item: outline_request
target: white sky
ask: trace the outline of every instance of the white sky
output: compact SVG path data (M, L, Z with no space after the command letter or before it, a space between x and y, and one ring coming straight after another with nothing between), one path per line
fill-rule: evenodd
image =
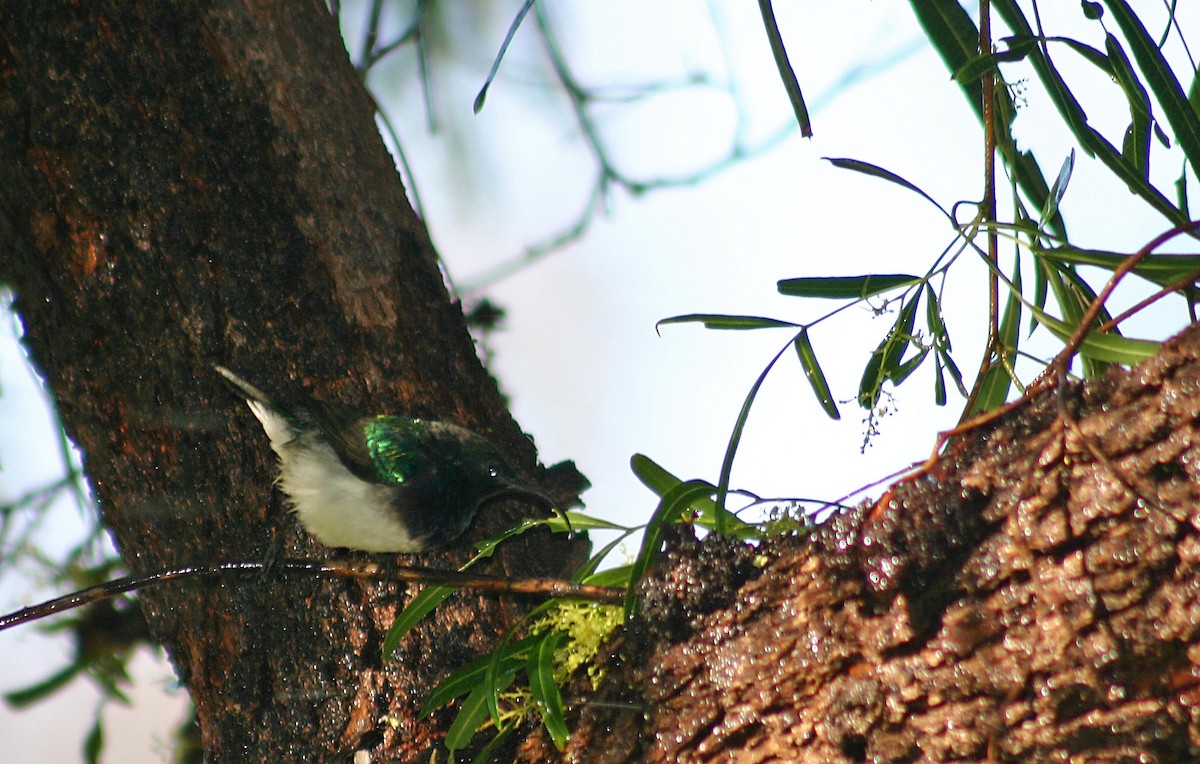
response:
M494 366L519 422L535 439L545 463L573 457L594 485L585 496L590 512L620 522L643 523L656 502L627 469L631 453L645 453L681 477L716 480L729 433L748 388L788 334L711 332L696 326L653 327L662 317L695 312L747 313L809 322L836 306L780 297L774 283L785 277L923 271L952 238L940 213L896 186L832 167L820 157L847 156L875 163L904 176L946 206L980 196L980 129L935 52L919 47L920 33L905 4L849 0L777 4L778 20L814 117L815 138L807 141L794 134L775 149L696 186L630 197L619 190L586 237L486 292L509 312L505 330L493 338ZM511 2L486 27L487 44L435 69L440 133L426 134L419 89L409 80L384 93L387 77L411 78L409 52L380 68L374 84L399 125L436 243L457 283L464 283L569 225L582 208L596 170L558 93L546 85L547 67L531 21L521 30L480 115L469 111L512 13ZM843 412L841 423L824 417L792 355L786 356L761 390L735 468L732 484L768 496L836 498L928 455L937 432L953 425L961 399L940 410L932 405L932 369L923 367L897 394L898 411L862 456L862 412L852 402L864 362L892 321L854 308L812 330L811 338ZM590 85L627 85L677 79L701 69L722 77L721 44L699 3L561 0L552 7L554 25L579 80ZM600 126L621 168L636 179L686 172L720 157L738 126L737 110L724 94L707 87L607 109ZM0 431L23 435L0 439L0 496L12 497L56 472L57 452L45 421L31 421L39 397L23 377L15 341L0 343ZM1133 251L1167 226L1082 155L1063 206L1077 245ZM791 115L753 3L718 2L745 108L747 140L761 141L787 123ZM75 760L95 702L86 684L79 681L60 701L17 714L0 707L0 738L14 760ZM966 258L955 270L946 309L958 365L969 378L977 368L985 318L978 293L983 268ZM150 724L140 709L134 716L129 742L110 740L106 761L164 761L162 741L183 713L178 699L163 705L156 689L170 682L169 668L144 659L148 705L169 710ZM26 686L61 667L71 645L43 639L32 626L0 634L0 691ZM1031 87L1016 126L1052 178L1072 146L1046 99ZM1088 115L1117 144L1127 116L1108 84L1080 71L1097 90ZM1177 304L1130 329L1137 335L1168 336L1186 320ZM847 88L835 84L858 64L894 56L897 62ZM29 602L26 586L7 581L0 589L0 611ZM1077 20L1079 3L1055 3L1050 10ZM1156 158L1170 183L1180 160ZM1162 2L1143 0L1133 8L1162 15ZM1092 28L1086 40L1100 48L1104 42ZM71 525L68 509L53 527Z

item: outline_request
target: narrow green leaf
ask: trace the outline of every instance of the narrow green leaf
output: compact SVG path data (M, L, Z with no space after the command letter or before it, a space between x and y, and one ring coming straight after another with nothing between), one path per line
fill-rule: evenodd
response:
M1073 148L1061 166L1060 171L1048 193L1046 204L1041 213L1040 220L1043 226L1058 213L1058 207L1065 193L1073 171L1075 156L1075 152Z
M649 457L642 454L635 454L631 457L630 466L631 470L640 481L657 496L662 498L670 491L684 482Z
M808 336L806 329L802 329L796 336L794 343L802 368L818 401L827 415L832 419L836 420L840 419L840 413L838 409Z
M759 533L756 527L741 520L735 514L723 509L718 512L716 503L709 495L693 500L691 507L697 514L695 521L697 525L742 539L758 537ZM631 458L631 468L642 483L661 498L683 481L644 455L636 454ZM707 485L714 494L718 489L705 481L690 481L694 484Z
M83 745L83 755L84 761L88 764L99 764L104 745L104 733L101 719L98 714L95 722L85 738Z
M631 535L634 531L628 530L609 542L592 556L572 574L571 580L586 583L593 583L595 578L601 575L596 573L599 564ZM613 579L617 583L609 584L602 584L623 588L628 584L628 578L623 580L618 577Z
M1015 361L1018 346L1022 304L1022 280L1019 255L1015 255L1014 259L1012 279L1005 282L1010 290L1000 322L998 339L1001 346L999 352L1010 365ZM972 407L966 416L972 416L992 409L1003 404L1007 399L1013 382L1009 369L1001 359L997 359L988 368Z
M713 489L711 485L702 481L687 481L672 488L661 499L644 532L643 541L638 554L630 570L630 586L626 597L625 608L626 619L632 616L637 610L636 583L641 580L658 552L662 542L662 525L677 522L683 512L700 499L710 497Z
M493 554L499 545L510 538L520 535L531 529L540 527L547 524L547 518L527 517L508 527L488 538L480 541L475 544L477 554L471 562L489 557Z
M889 375L888 380L895 386L899 386L923 363L929 352L929 348L922 347L918 353L908 360L902 363Z
M1158 46L1142 24L1138 16L1124 0L1105 0L1110 16L1118 25L1130 46L1131 51L1149 86L1161 106L1167 121L1174 131L1177 142L1195 171L1200 162L1200 120Z
M986 55L976 56L970 59L960 68L952 74L952 79L962 82L967 82L981 78L986 73L994 70L999 74L998 65L1002 63L1010 63L1023 60L1035 43L1031 41L1019 47L1014 47Z
M625 587L631 582L632 564L626 564L589 575L582 579L582 582L602 586Z
M1049 278L1048 274L1050 266L1044 259L1035 253L1034 281L1034 295L1033 304L1040 310L1045 308L1049 290ZM1037 326L1036 314L1031 312L1027 334L1032 335Z
M1179 178L1176 179L1175 183L1177 203L1186 218L1190 218L1187 188L1187 167L1185 162Z
M622 531L628 528L604 519L578 511L567 511L565 520L557 514L543 519L543 523L554 532L561 532L591 530L597 529Z
M948 332L943 319L940 302L932 286L927 282L925 286L926 300L926 321L935 344L946 351L951 350L952 346Z
M541 716L545 727L557 749L562 752L569 736L569 730L566 723L561 693L554 676L554 655L568 636L562 632L550 632L541 636L535 643L529 654L526 668L532 696Z
M1106 75L1113 76L1112 64L1104 53L1090 46L1071 38L1056 36L1042 38L1020 35L1012 35L999 40L1007 46L1005 50L985 56L974 55L952 75L953 79L962 82L977 79L990 70L995 70L1000 75L997 64L1022 60L1036 50L1041 42L1062 44L1070 48Z
M1157 284L1165 286L1200 270L1200 255L1147 255L1132 271L1135 275ZM1068 246L1037 250L1036 255L1050 260L1065 263L1096 266L1113 271L1132 255L1130 254Z
M64 667L47 678L27 687L4 693L3 698L13 709L20 710L40 701L51 695L69 683L84 668L76 661Z
M847 169L891 182L916 193L933 205L946 216L950 218L950 214L928 194L911 182L895 173L873 164L850 158L841 158L823 157L836 167Z
M1191 84L1188 91L1188 101L1192 108L1193 112L1200 118L1200 69L1193 76Z
M1007 398L1012 381L1007 369L1001 363L993 363L988 368L979 386L979 391L970 410L964 413L963 420L992 409L1003 404Z
M705 328L723 330L750 330L785 327L796 328L796 324L785 321L762 317L713 314L688 314L662 319L656 323L656 330L665 325L691 323L702 323Z
M944 407L947 402L947 394L945 382L943 365L941 361L941 353L936 353L935 358L935 405Z
M1015 358L1019 339L1019 329L1022 305L1022 289L1023 285L1019 253L1014 256L1012 278L1007 283L1009 290L1009 294L999 328L999 340L1007 350L1010 358Z
M502 646L454 672L437 686L422 705L421 716L426 717L437 709L470 692L476 686L483 682L494 653L502 651L501 676L511 672L514 676L526 662L534 637L528 638Z
M862 299L920 282L920 277L907 274L870 274L859 276L833 277L804 277L779 280L777 287L780 293L787 296L792 296L827 299Z
M1025 196L1038 209L1043 209L1049 194L1049 189L1037 160L1030 151L1017 152L1014 147L1012 152L1013 156L1010 165ZM1069 239L1065 222L1060 209L1051 216L1044 220L1044 224L1053 235L1063 240Z
M481 684L474 688L464 701L449 729L444 740L445 747L452 752L466 748L471 742L476 732L488 718L487 697L489 693L488 688Z
M1153 119L1150 98L1140 81L1122 46L1115 36L1110 33L1106 35L1106 47L1113 65L1113 73L1125 94L1130 107L1131 123L1125 134L1122 153L1139 172L1143 180L1149 180L1149 166L1150 144Z
M759 374L744 400L730 435L722 462L714 501L717 509L724 509L726 497L728 493L733 464L751 409L759 391L766 378L792 343L790 341L776 353ZM726 513L718 511L715 516L715 524L714 531L719 535L725 534L724 524Z
M759 7L773 57L778 71L792 106L802 136L808 138L813 136L811 122L797 78L791 65L775 18L771 0L759 0Z
M1080 349L1080 353L1100 362L1133 365L1155 355L1162 344L1154 341L1127 338L1107 332L1101 333L1092 330L1085 338ZM1074 333L1074 325L1057 319L1040 311L1037 319L1061 340L1066 340Z
M884 381L897 371L900 359L912 338L912 327L919 298L912 298L906 302L900 311L896 321L872 354L865 367L860 383L858 401L861 408L871 410L877 406Z
M441 586L426 586L401 612L393 623L383 641L382 654L384 662L388 661L405 635L421 620L430 612L455 591L455 587Z
M488 690L485 697L489 715L493 724L497 729L501 728L502 722L499 695L512 682L512 676L507 676L506 660L512 653L513 645L520 646L524 644L526 640L511 641L514 631L510 629L502 636L498 645L491 653L485 656L485 671L481 685Z
M945 364L946 371L950 373L952 379L955 383L960 395L965 398L969 395L965 385L960 371L952 358L951 353L938 351L939 359Z

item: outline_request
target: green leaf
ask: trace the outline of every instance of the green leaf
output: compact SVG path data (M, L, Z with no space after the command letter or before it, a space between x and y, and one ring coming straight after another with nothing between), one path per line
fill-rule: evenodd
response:
M940 406L944 406L947 401L947 395L945 383L943 366L940 353L936 353L935 358L935 405Z
M729 486L733 463L752 407L758 393L767 376L792 343L783 346L767 364L756 379L743 402L730 435L722 463L714 501L718 508L723 509ZM719 536L725 532L724 522L727 515L723 512L717 512L714 530Z
M47 678L27 687L5 693L3 697L6 702L15 709L22 709L42 700L59 690L71 681L83 667L77 662L68 665Z
M661 498L672 489L684 482L650 458L642 454L635 454L631 457L630 466L631 470L639 480L643 484L657 496Z
M847 169L891 182L916 193L933 205L947 217L951 218L950 214L929 195L913 183L895 173L873 164L850 158L841 158L823 157L836 167Z
M567 511L565 520L558 514L542 519L542 523L555 532L560 532L592 530L617 530L621 531L628 530L628 528L599 517L576 511Z
M605 586L622 587L628 585L631 579L632 568L632 564L628 564L609 569L586 576L582 580L583 583Z
M455 591L456 587L442 586L425 586L409 603L394 621L383 641L382 648L382 654L384 662L389 661L391 656L396 650L401 640L413 627Z
M803 370L820 404L827 415L832 419L836 420L840 419L840 413L838 409L808 336L806 329L802 329L796 336L793 343L798 355Z
M902 384L923 362L928 355L929 349L922 347L918 353L908 360L897 366L893 372L889 374L888 380L895 386Z
M1040 43L1061 43L1074 50L1108 76L1113 76L1112 66L1105 54L1092 47L1071 38L1054 36L1043 38L1019 35L1002 38L1001 42L1007 45L1007 49L989 55L972 57L953 74L953 79L963 82L977 79L990 70L995 70L999 76L998 64L1023 60L1031 53L1037 50Z
M770 48L778 71L787 93L803 137L812 137L812 128L810 119L796 75L791 65L778 28L770 0L759 0L759 8L767 35Z
M600 563L632 534L633 530L627 530L619 536L608 543L592 556L572 574L571 580L586 583L593 583L596 578L602 575L595 572ZM600 585L612 586L623 589L628 583L628 578L623 580L619 577L611 579L616 583ZM603 580L610 580L608 577Z
M858 400L860 407L870 411L877 406L883 382L897 371L901 357L912 339L912 327L919 298L912 298L903 305L895 322L869 359L860 382Z
M1058 207L1065 193L1073 171L1075 156L1074 148L1063 163L1059 173L1047 196L1046 205L1040 214L1041 226L1058 214Z
M1133 56L1144 75L1146 81L1162 108L1164 115L1174 131L1176 140L1194 171L1200 163L1200 120L1188 100L1179 81L1175 76L1158 46L1142 24L1138 16L1124 0L1104 0L1111 18L1118 25L1129 44Z
M1187 188L1187 168L1186 161L1179 177L1175 182L1177 202L1185 217L1190 217Z
M1121 153L1139 172L1143 180L1149 180L1149 164L1151 129L1153 120L1149 96L1139 80L1119 41L1111 33L1106 36L1106 48L1113 63L1113 73L1126 95L1130 107L1131 123L1126 132Z
M956 71L952 73L952 79L962 82L969 82L980 78L989 71L996 71L999 75L998 64L1003 63L1010 63L1023 60L1035 43L1030 42L1018 47L1014 46L1009 49L971 58Z
M702 323L705 328L723 330L750 330L785 327L796 328L796 324L785 321L762 317L714 314L688 314L662 319L656 323L656 330L664 325L690 323Z
M555 746L560 751L564 750L569 735L569 730L566 723L561 693L554 676L554 655L568 636L564 633L555 631L540 636L529 653L526 669L533 699L543 719L543 723Z
M476 732L488 718L487 698L489 694L488 688L479 683L471 692L464 701L449 729L444 740L446 748L453 752L467 747L471 742Z
M1200 255L1147 255L1133 268L1132 273L1151 282L1164 286L1175 282L1191 274L1200 274ZM1132 255L1127 253L1122 253L1069 246L1035 250L1037 255L1052 261L1071 264L1096 266L1113 271Z
M740 538L755 538L760 535L756 527L741 520L734 514L723 509L718 512L716 502L712 500L711 494L716 492L716 487L704 481L691 481L691 483L707 485L711 490L710 495L699 498L692 502L691 507L697 514L695 521L697 525ZM636 453L631 459L631 468L642 483L660 498L664 496L672 489L682 484L681 480L646 456Z
M630 584L625 603L625 618L631 617L637 611L636 583L642 579L661 546L663 525L676 522L686 510L699 500L711 496L713 487L704 481L687 481L673 487L661 499L644 532L643 541L638 554L630 570Z
M501 654L500 677L510 673L514 676L526 662L527 656L535 637L528 637L522 640L497 647L495 651L484 655L453 673L439 684L431 693L422 706L421 716L425 717L431 714L437 709L472 691L472 688L484 683L489 666L495 654Z
M935 344L945 351L949 351L952 347L948 332L943 319L939 300L936 293L930 284L926 283L925 287L926 299L926 321Z
M954 381L959 392L965 399L969 394L962 379L962 374L953 360L949 352L943 352L939 350L938 353L940 359L944 364L946 369L950 374L953 381Z
M1101 333L1093 331L1086 335L1080 349L1081 354L1100 362L1133 365L1155 355L1162 344L1155 341L1132 339L1107 332ZM1074 333L1074 326L1039 311L1038 320L1060 339L1065 341Z
M1009 368L1004 361L1011 365L1015 359L1018 346L1022 304L1022 280L1019 255L1014 257L1013 274L1011 281L1005 282L1010 290L998 331L999 353L1003 358L997 359L991 363L979 385L979 392L965 418L990 410L1001 405L1007 400L1013 381Z
M95 722L85 738L83 746L83 755L84 761L88 764L99 764L104 745L104 734L101 719L98 714Z
M832 277L806 277L785 279L778 282L778 290L782 295L827 299L862 299L895 289L919 283L922 278L907 274L869 274L860 276Z

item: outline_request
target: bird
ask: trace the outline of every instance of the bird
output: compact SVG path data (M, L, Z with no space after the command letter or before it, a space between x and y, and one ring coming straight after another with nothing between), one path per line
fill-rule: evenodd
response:
M326 546L373 552L418 553L449 544L466 530L482 505L504 493L525 494L554 508L552 500L534 489L522 485L508 461L486 437L454 423L388 414L365 415L343 404L311 400L295 405L283 405L230 370L218 365L215 370L245 398L253 415L259 420L279 461L278 484L305 530Z

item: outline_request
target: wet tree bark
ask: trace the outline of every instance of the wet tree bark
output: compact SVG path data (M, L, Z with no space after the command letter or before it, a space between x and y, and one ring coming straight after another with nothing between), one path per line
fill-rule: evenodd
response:
M996 422L956 438L936 465L802 539L766 546L757 571L728 542L680 540L647 587L647 611L612 650L609 675L599 695L584 698L571 753L588 762L1135 761L1194 761L1200 758L1200 332L1194 326L1166 345L1161 354L1131 371L1115 371L1093 384L1048 391ZM524 748L528 761L543 760L549 749L536 737ZM705 556L724 558L725 565L697 565Z
M14 291L31 355L56 397L66 428L81 448L105 523L134 573L188 562L329 554L301 532L271 487L275 467L263 435L245 407L219 381L212 364L222 363L282 397L312 394L373 410L437 417L469 426L491 437L528 479L540 474L532 445L513 422L493 381L481 366L459 310L449 299L424 227L414 214L373 122L373 105L350 65L335 20L318 0L123 0L10 2L0 2L0 279ZM419 719L416 713L432 682L479 654L512 622L516 605L462 594L424 623L390 664L381 662L380 640L409 593L399 586L268 577L262 580L188 581L145 592L142 602L152 633L164 645L198 709L204 747L213 761L331 761L368 748L378 761L427 759L448 718ZM491 572L560 574L566 545L543 538L507 546ZM416 561L445 566L462 563L469 543L534 511L510 501L490 505L457 548Z

